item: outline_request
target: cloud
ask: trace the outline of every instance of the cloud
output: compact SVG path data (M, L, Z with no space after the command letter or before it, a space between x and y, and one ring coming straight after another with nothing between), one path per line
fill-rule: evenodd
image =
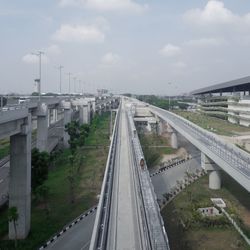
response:
M192 9L188 11L184 14L184 19L192 23L194 23L198 25L211 24L231 24L238 21L240 17L236 15L230 10L225 7L223 2L216 0L209 0L203 10L202 9L196 8L197 9Z
M174 63L173 62L172 66L177 69L183 69L187 67L186 63L182 62L183 61L179 61Z
M62 54L62 52L59 46L55 44L50 45L47 49L46 47L45 51L46 53L50 55L55 56Z
M79 6L88 8L93 9L99 11L124 11L135 12L139 13L144 11L149 8L147 4L139 4L137 3L133 0L60 0L59 4L61 7L72 6Z
M222 45L226 43L225 39L221 38L200 38L202 39L197 39L191 40L185 43L186 45L196 47L203 47L218 46Z
M30 64L37 64L39 61L39 57L37 55L30 53L28 54L27 54L22 57L22 61L25 63ZM42 63L45 64L49 63L49 59L46 55L42 55Z
M119 63L120 59L120 56L111 52L110 52L108 53L107 53L102 57L101 62L104 65L114 65L118 63Z
M177 46L171 44L167 44L160 50L160 54L167 57L172 57L180 54L181 52L181 48Z
M105 38L105 34L103 32L98 26L99 25L75 25L63 24L54 34L51 39L62 42L72 42L95 43L99 43L103 42Z

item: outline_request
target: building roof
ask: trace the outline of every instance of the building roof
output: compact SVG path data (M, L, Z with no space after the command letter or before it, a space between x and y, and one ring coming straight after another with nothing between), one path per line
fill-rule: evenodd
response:
M217 84L196 90L191 92L192 95L197 95L211 93L216 93L231 92L250 91L250 76L249 76L242 78L225 82L223 83Z

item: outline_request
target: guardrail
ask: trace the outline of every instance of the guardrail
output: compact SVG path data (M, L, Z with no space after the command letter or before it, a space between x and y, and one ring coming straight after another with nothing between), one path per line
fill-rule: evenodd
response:
M103 180L103 182L100 196L97 210L96 217L89 249L92 250L97 250L106 249L107 239L108 224L109 220L111 202L112 190L113 178L114 166L114 162L116 151L117 134L119 123L121 106L119 106L116 116L111 142L110 148L106 165L106 168Z
M187 134L190 141L197 145L202 145L203 148L208 150L216 155L226 163L233 169L235 170L247 179L247 182L242 183L238 180L242 186L244 186L250 192L250 154L249 154L236 146L230 143L224 141L214 134L177 115L162 109L152 106L150 106L152 112L159 116L161 119L165 120L178 131L178 130L182 130L182 134Z
M157 198L155 194L144 157L140 142L138 136L134 123L132 113L128 111L128 119L130 130L130 136L133 152L135 165L135 170L139 184L139 190L142 202L141 212L143 216L143 223L147 244L148 249L161 250L165 250L170 249L168 239L160 212L160 210L157 202ZM143 170L140 165L141 159L144 159L144 163Z

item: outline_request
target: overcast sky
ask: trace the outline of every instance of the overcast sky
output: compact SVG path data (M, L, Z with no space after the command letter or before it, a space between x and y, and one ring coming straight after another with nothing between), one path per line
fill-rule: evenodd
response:
M176 1L170 0L23 0L8 1L0 0L0 92L6 93L11 92L28 93L33 91L34 79L38 77L38 57L30 53L41 49L45 54L42 58L42 92L50 91L59 92L59 73L58 66L63 64L63 91L68 91L68 79L67 72L71 72L76 79L78 89L80 81L84 82L84 90L91 91L97 88L106 88L116 92L127 92L145 94L180 94L205 86L250 75L250 0L228 0L222 1L212 0L208 1L202 0Z

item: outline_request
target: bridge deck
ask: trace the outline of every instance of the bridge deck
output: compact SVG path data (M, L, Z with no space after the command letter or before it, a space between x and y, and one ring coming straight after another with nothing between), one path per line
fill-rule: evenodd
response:
M110 217L110 225L108 239L108 245L107 249L142 249L140 231L140 216L138 212L136 188L133 172L133 163L129 141L127 118L123 106L121 113L121 118L119 126L119 134L117 146L117 151L115 163L114 178L112 197L112 201Z

